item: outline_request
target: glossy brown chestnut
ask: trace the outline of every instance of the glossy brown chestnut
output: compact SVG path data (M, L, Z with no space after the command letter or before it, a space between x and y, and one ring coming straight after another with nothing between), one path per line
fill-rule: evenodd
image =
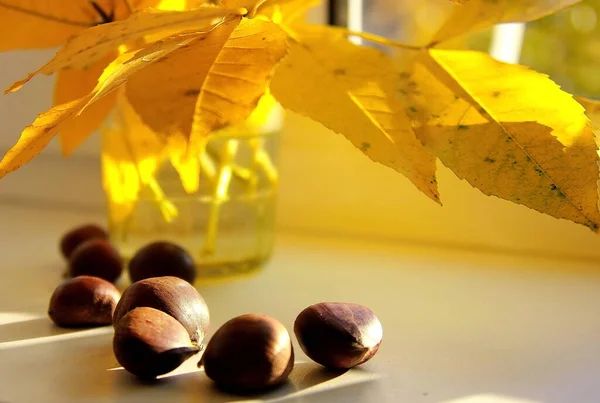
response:
M115 282L121 275L123 266L122 260L118 252L108 241L101 239L92 239L83 243L74 250L69 258L68 269L69 276L74 277L84 275L99 277L111 282Z
M191 339L194 343L199 344L203 341L209 326L209 311L202 297L194 287L184 280L170 276L145 279L132 284L126 289L115 311L113 322L115 325L128 312L139 307L151 307L164 312L173 317L183 325L187 330Z
M93 239L108 239L108 233L102 228L94 224L86 224L74 228L64 234L60 242L60 249L62 254L65 258L69 258L72 252L79 246L86 241Z
M159 241L147 245L138 250L130 262L128 266L130 278L133 283L144 279L153 277L170 276L178 277L192 284L196 277L196 267L192 257L188 254L186 250L177 245L170 242Z
M109 282L100 278L88 276L80 276L65 281L56 288L50 300L48 314L55 324L62 327L79 327L108 325L112 323L112 317L120 296L119 291Z
M243 392L260 390L278 385L287 379L294 365L294 354L290 336L285 327L276 320L266 315L250 314L237 317L225 323L214 335L209 342L199 365L204 367L207 376L220 386L234 392L239 391Z
M378 350L382 341L383 333L382 325L372 310L361 305L349 303L323 302L308 307L299 314L294 325L294 331L300 346L307 356L316 362L327 367L339 369L347 369L362 364L372 358Z
M200 351L199 347L192 343L186 330L177 320L163 312L152 308L142 307L129 312L116 324L113 342L113 350L118 362L129 372L141 378L154 378L160 375L170 372L178 367L188 358Z

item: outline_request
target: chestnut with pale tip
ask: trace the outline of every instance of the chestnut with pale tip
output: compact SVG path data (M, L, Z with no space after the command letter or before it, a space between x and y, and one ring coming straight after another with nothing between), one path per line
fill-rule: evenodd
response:
M201 348L190 340L188 332L176 319L165 313L154 308L142 307L130 311L117 322L113 342L113 348L116 359L127 371L141 378L153 378L173 371L189 358L199 352Z
M112 283L100 278L89 276L79 276L65 281L56 288L51 297L48 310L48 315L55 324L62 327L86 327L111 325L113 314L120 297L120 293Z
M289 333L281 323L269 316L257 314L249 314L233 318L218 329L208 344L199 365L204 368L206 375L220 387L231 392L251 392L263 390L279 385L286 381L294 366L294 351Z
M84 275L94 276L101 278L113 283L120 277L123 267L123 263L119 252L107 241L103 239L91 239L81 244L71 253L68 264L68 276L73 277Z
M93 239L102 239L107 240L109 236L106 230L95 224L85 224L76 227L70 230L63 235L60 241L60 249L62 256L68 259L73 251L84 242Z
M157 309L175 318L188 331L191 341L200 345L206 335L210 320L208 307L200 294L191 284L177 277L166 276L149 278L131 284L124 292L115 311L113 323L116 325L122 317L132 310L139 307L149 307Z
M348 369L365 363L375 355L381 344L383 337L383 329L381 323L373 311L366 307L358 304L333 302L323 302L308 307L299 314L294 324L294 332L301 348L310 359L326 367L337 369Z

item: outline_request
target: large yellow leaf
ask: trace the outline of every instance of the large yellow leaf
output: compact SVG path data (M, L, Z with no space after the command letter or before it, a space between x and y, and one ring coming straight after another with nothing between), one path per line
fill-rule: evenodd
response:
M84 108L86 108L112 92L126 83L135 74L165 57L174 51L181 48L185 48L191 43L197 40L202 40L208 32L194 34L178 35L154 42L145 46L145 47L121 54L106 67L101 75L90 99Z
M107 95L111 96L112 92L126 82L128 77L145 67L168 55L170 51L185 45L187 41L178 36L169 39L151 44L147 48L128 54L121 55L107 67L99 79L96 88L90 93L83 97L55 107L40 115L32 125L24 130L18 142L6 155L0 164L0 177L12 172L31 160L43 149L56 134L72 125L77 125L78 120L97 102L102 102ZM138 62L130 65L126 63L130 58ZM191 38L203 38L199 34ZM126 68L122 68L125 64ZM101 92L102 96L98 96Z
M111 94L95 103L88 108L75 120L71 120L63 124L59 136L61 144L63 155L68 156L95 130L99 127L106 118L114 105L115 99L115 94ZM55 85L54 100L55 105L63 104L85 96L91 93L96 86L99 78L111 59L117 55L110 55L109 57L99 61L85 69L72 69L62 70L58 72Z
M545 16L572 5L582 0L472 0L460 7L456 7L435 36L433 42L438 43L466 33L489 28L498 23L519 22L525 22L534 20Z
M145 123L156 132L170 134L177 132L189 134L191 130L194 108L201 87L213 63L241 19L238 18L218 26L212 33L201 40L195 40L180 48L170 53L169 57L144 68L130 77L127 83L126 92L128 100ZM147 58L141 57L142 63Z
M104 17L111 17L115 20L125 19L129 16L130 12L126 2L118 0L9 0L0 0L0 51L54 47L63 43L72 35L82 30L104 22ZM130 5L134 8L152 6L156 4L158 0L130 0Z
M415 131L423 143L451 170L487 195L494 195L550 215L585 225L597 232L600 225L598 206L597 182L599 174L597 148L592 130L582 108L576 101L545 76L520 66L501 63L480 52L431 50L422 54L415 64L412 74L403 74L404 82L401 92L408 96L410 115L420 124Z
M125 21L118 21L93 27L80 32L71 37L67 43L58 51L54 58L36 72L30 74L24 79L13 84L6 92L12 92L17 90L34 76L38 74L51 74L67 67L72 68L82 68L96 62L116 50L119 45L140 39L148 35L175 30L181 31L205 29L228 15L237 15L244 12L238 9L230 9L215 7L204 7L195 10L179 12L175 11L138 11Z
M117 89L127 83L133 77L137 74L150 67L154 63L168 57L177 50L184 50L197 43L210 43L203 41L215 31L217 27L207 32L200 32L192 34L188 34L178 35L160 40L147 45L141 49L135 50L122 54L113 61L104 69L92 94L80 113L82 117L88 109L94 107L96 103L102 102L105 96L110 96ZM142 89L151 93L154 87L145 85ZM235 24L239 23L239 18L222 25ZM169 116L164 116L161 118L169 118Z
M192 132L192 140L206 137L212 132L223 127L241 122L250 116L257 106L261 98L267 91L275 69L287 53L287 38L285 34L276 24L256 19L244 19L231 35L210 67L205 78L199 87L199 95L195 105Z
M221 25L203 40L194 42L185 47L173 52L161 62L148 67L129 79L126 90L129 100L143 120L156 132L169 134L178 132L188 136L191 132L194 113L197 107L196 124L197 135L204 136L221 127L238 122L249 115L266 89L269 78L276 64L286 54L285 37L275 24L259 20L244 20L240 23L239 19Z
M394 169L408 177L418 189L438 202L435 157L426 150L417 139L404 110L404 106L397 97L398 75L389 58L383 53L371 48L357 46L347 40L342 30L323 27L303 27L295 29L294 36L299 42L292 41L289 55L277 70L272 82L271 91L278 101L285 107L315 120L332 130L342 134L371 159Z
M57 133L65 123L75 116L87 101L89 96L55 107L39 115L32 125L26 128L21 135L16 145L11 148L0 162L0 178L16 170L30 161L41 152Z

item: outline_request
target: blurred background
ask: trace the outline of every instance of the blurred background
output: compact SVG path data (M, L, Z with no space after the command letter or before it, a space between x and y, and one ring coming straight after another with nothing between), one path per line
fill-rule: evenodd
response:
M547 74L567 92L588 97L600 97L600 0L584 0L568 9L536 21L526 24L522 45L520 63ZM365 30L382 35L395 38L401 41L422 44L432 37L443 22L449 11L454 7L449 1L431 0L422 0L410 2L390 0L363 0ZM495 30L490 29L452 41L447 47L489 51Z
M358 238L362 237L430 247L441 247L499 253L537 255L560 259L577 259L595 262L600 261L600 239L584 227L547 217L523 207L483 195L439 164L440 191L444 207L438 206L419 193L406 179L388 168L372 163L343 138L302 117L288 113L281 145L281 184L278 208L278 228L283 231L310 232ZM600 97L600 0L586 0L571 9L526 25L520 62L549 75L567 91L590 97ZM0 195L20 203L32 197L41 198L53 206L76 206L96 211L104 208L104 198L100 184L98 140L96 135L86 143L70 161L62 160L56 143L44 152L43 156L20 171L0 181ZM409 43L424 43L442 23L453 5L447 0L400 1L396 0L350 0L355 25L359 21L365 30ZM3 153L15 142L24 126L30 123L38 113L50 107L52 79L44 77L35 80L19 93L0 97L0 149ZM52 57L53 51L0 53L0 86L5 88ZM446 46L488 51L498 37L498 30L489 30L454 40ZM326 2L309 13L308 20L320 23L328 21L331 5ZM41 176L50 170L54 172L49 180Z

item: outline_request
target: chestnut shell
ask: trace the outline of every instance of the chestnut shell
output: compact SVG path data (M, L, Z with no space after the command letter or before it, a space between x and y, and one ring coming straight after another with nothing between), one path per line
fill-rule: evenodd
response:
M201 350L197 345L192 344L186 329L174 318L161 311L146 307L140 307L129 312L116 324L113 342L113 350L118 362L129 372L141 378L154 378L160 375L170 372L178 367L188 358Z
M379 349L383 336L383 330L380 322L373 311L366 307L358 304L333 302L323 302L308 307L299 314L294 324L294 332L301 348L309 358L326 367L338 369L348 369L364 363L373 357Z
M63 281L54 291L49 303L48 315L56 325L63 327L78 327L111 325L113 314L120 297L120 293L113 284L100 278L89 276L80 276Z
M203 340L208 329L210 320L208 308L201 295L191 284L177 277L167 276L149 278L131 284L124 292L116 308L112 324L116 324L128 312L139 307L151 307L164 312L173 317L185 327L194 343L200 344Z
M121 275L123 267L123 263L119 253L108 241L101 239L91 239L78 246L70 255L68 267L68 274L72 277L86 275L98 277L114 283Z
M170 242L158 241L149 244L138 250L129 263L128 268L131 281L136 282L144 279L153 277L170 276L178 277L192 284L196 277L196 267L194 261L187 251L179 246Z
M199 365L204 367L206 375L221 387L236 392L242 392L255 391L276 386L286 380L293 368L294 362L294 352L289 333L283 325L269 316L256 314L248 314L231 319L218 329L207 345L206 350Z

